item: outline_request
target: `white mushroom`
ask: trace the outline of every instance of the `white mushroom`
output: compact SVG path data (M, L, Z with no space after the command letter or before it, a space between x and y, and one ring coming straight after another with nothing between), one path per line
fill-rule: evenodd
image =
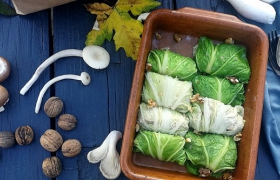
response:
M66 79L80 80L84 85L88 85L89 84L91 79L88 73L84 72L82 72L80 76L76 75L63 75L56 77L51 80L47 82L41 90L38 97L36 104L35 111L35 113L38 113L40 108L43 97L48 88L53 84L58 81Z
M3 106L9 101L9 94L6 88L1 85L0 86L0 112L4 111L5 110Z
M2 82L6 79L7 79L10 73L10 64L4 57L0 57L0 82Z
M267 3L272 4L280 0L260 0Z
M150 13L143 13L139 15L137 19L137 20L141 21L145 21L148 16Z
M235 9L235 10L243 16L249 19L262 23L268 24L272 24L274 21L276 17L276 12L273 6L265 2L258 0L227 0Z
M122 136L122 133L118 131L114 130L115 131L111 131L104 141L101 146L91 151L87 154L87 158L90 163L97 163L101 160L100 166L99 168L104 177L108 179L115 179L120 175L121 171L121 169L119 159L119 154L117 150L116 149L116 145L118 141Z
M86 46L83 50L71 49L61 51L51 56L42 63L37 69L32 77L25 85L20 91L20 94L24 95L30 88L35 82L39 77L42 72L51 64L55 61L60 58L65 57L75 56L82 57L87 64L91 67L95 69L102 69L106 68L109 64L110 60L110 56L108 52L102 47L94 45L90 45L92 46Z

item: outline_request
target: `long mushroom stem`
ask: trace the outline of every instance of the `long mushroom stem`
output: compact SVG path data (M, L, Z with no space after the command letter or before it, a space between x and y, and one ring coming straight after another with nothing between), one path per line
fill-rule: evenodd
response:
M64 75L58 76L54 78L47 82L41 90L38 97L36 104L35 111L35 113L38 113L40 108L43 97L48 88L53 84L58 81L65 79L70 79L82 81L82 82L84 85L88 85L90 81L90 77L87 73L83 72L82 72L80 76L76 75Z
M73 49L69 49L67 50L63 50L51 56L42 63L37 69L32 77L25 85L20 91L20 94L24 95L30 88L35 82L39 77L42 72L51 64L55 61L60 58L65 57L75 56L82 57L82 50Z

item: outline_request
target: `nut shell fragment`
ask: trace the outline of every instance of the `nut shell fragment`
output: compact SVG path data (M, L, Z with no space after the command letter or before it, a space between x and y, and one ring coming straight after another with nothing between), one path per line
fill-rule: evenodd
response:
M50 117L55 117L62 111L63 107L63 103L61 99L57 97L52 97L50 98L46 101L46 102L44 106L44 110L46 114Z
M27 145L31 143L33 139L34 135L34 133L31 127L29 126L21 126L16 129L15 136L16 140L19 145Z
M81 152L82 147L80 142L78 140L74 139L70 139L66 141L62 144L62 152L65 157L73 157L77 155Z
M76 116L74 116L70 114L63 114L59 117L58 121L58 125L61 129L66 130L71 130L75 128L77 123L77 121L75 117Z
M48 158L44 159L43 163L42 164L42 169L44 174L49 178L54 178L58 176L61 172L62 170L62 166L61 161L56 157L55 156Z
M44 134L41 136L40 141L41 144L43 148L50 152L54 152L58 150L61 146L63 142L63 139L61 135L56 131L52 129L48 129L50 130L46 130Z
M13 132L9 131L2 131L4 132L0 132L0 147L5 148L10 148L14 146L15 144L15 137Z

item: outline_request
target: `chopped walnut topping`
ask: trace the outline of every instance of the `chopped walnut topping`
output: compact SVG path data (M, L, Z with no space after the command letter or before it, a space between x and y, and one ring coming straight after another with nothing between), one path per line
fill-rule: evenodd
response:
M235 84L239 83L239 81L236 77L230 76L226 77L226 79L228 79L231 83Z
M152 69L152 65L149 63L147 63L146 66L146 71L151 71Z
M157 40L161 40L162 37L160 33L156 32L155 35L155 39Z
M177 41L177 43L180 42L182 40L182 36L178 34L174 33L173 36L173 37L176 43Z
M191 97L190 102L195 103L193 102L203 103L204 101L205 100L201 97L200 96L198 93L196 94Z
M233 180L233 177L231 173L230 172L227 172L223 173L222 179L225 180Z
M226 44L234 44L234 40L231 38L227 38L225 41Z
M152 108L156 106L156 102L151 99L149 100L148 101L148 108Z
M233 137L234 141L236 141L236 142L241 140L242 136L242 134L240 132L238 133Z
M199 176L202 177L207 177L211 175L211 171L209 169L205 168L200 168L199 171Z
M135 131L138 132L140 128L139 124L136 124L135 127Z

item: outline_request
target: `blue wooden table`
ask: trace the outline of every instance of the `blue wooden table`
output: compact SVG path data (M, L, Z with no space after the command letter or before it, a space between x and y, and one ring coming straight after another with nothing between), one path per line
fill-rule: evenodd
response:
M89 13L82 4L78 1L47 10L23 16L16 16L10 17L0 15L0 55L8 59L11 65L11 73L8 79L0 84L6 87L10 94L10 99L5 107L5 111L0 114L0 131L15 131L17 127L25 125L31 126L35 134L33 142L29 145L24 146L16 145L12 148L6 149L0 148L0 180L14 180L18 179L29 180L49 179L42 172L42 162L45 158L56 155L62 162L63 168L62 173L55 179L62 180L91 179L105 179L99 171L99 164L92 164L88 162L86 156L89 151L101 145L101 144L111 130L117 130L123 132L129 95L135 66L135 61L130 58L127 58L123 50L115 51L114 42L107 42L103 45L111 55L111 62L107 69L99 70L92 69L83 62L82 58L74 57L62 58L47 68L33 86L24 96L18 92L31 77L41 62L56 52L69 48L82 49L85 45L86 36L94 24L95 16ZM40 136L48 129L56 129L62 136L64 140L71 139L78 139L82 145L82 151L78 156L71 158L64 157L59 149L55 154L45 151L40 144ZM231 14L238 17L237 13L228 2L220 0L159 0L163 3L159 8L177 9L183 7L193 7ZM63 100L64 106L62 113L69 113L75 115L78 121L76 129L70 131L61 130L57 125L57 118L49 118L44 112L42 106L50 96L56 96ZM266 179L275 180L280 178L276 171L262 131L261 133L255 180L261 180ZM67 80L61 81L52 86L45 94L39 113L35 114L34 109L39 92L46 82L54 77L65 74L79 74L84 71L91 75L91 82L87 87L77 81ZM122 173L118 179L127 179ZM121 140L116 147L121 150Z

